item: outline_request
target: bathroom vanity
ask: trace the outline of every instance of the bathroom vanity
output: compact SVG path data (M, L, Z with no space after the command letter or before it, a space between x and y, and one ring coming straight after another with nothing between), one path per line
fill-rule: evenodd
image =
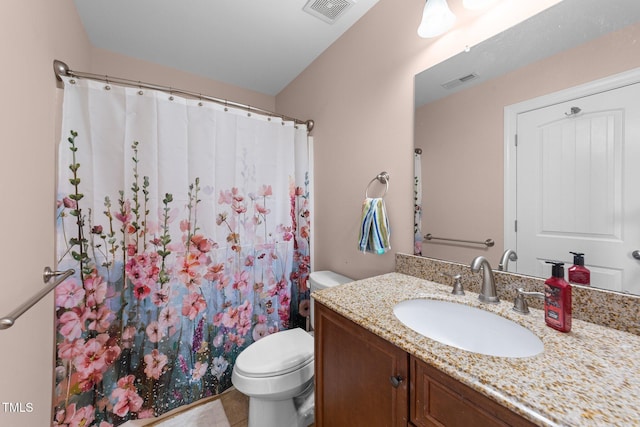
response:
M469 426L476 425L485 427L498 426L534 426L534 424L486 397L346 318L322 305L317 303L316 344L316 426Z
M347 284L315 293L316 426L533 426L570 426L640 425L640 381L640 336L578 320L574 321L572 332L565 334L546 327L542 310L532 309L527 316L512 311L513 301L502 301L498 304L481 304L473 292L460 296L451 295L451 287L399 273L390 273L384 275ZM544 344L544 351L536 356L520 358L488 356L459 349L428 338L405 326L393 314L394 305L409 299L432 299L457 302L490 311L518 323L538 336Z

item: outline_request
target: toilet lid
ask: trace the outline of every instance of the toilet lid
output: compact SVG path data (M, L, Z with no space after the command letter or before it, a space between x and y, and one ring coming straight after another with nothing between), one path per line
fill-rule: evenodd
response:
M281 375L293 371L311 362L314 355L314 344L313 337L300 328L276 332L255 342L242 351L236 360L235 369L241 375L252 377L267 377Z

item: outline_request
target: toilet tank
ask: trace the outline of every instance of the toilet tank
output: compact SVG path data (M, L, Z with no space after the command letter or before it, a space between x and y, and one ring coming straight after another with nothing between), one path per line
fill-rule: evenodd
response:
M352 279L332 271L323 270L325 271L315 271L309 274L309 284L311 292L317 291L342 284L352 282ZM313 329L314 321L314 304L313 297L311 297L310 307L310 316L311 326Z

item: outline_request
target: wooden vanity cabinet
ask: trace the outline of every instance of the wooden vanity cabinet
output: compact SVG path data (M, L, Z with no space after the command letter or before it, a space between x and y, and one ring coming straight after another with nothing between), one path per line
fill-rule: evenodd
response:
M315 427L406 427L408 423L408 356L406 352L319 303L314 302L315 354L315 376L316 386L315 401L316 405Z
M411 356L410 361L410 419L416 427L448 426L515 427L525 427L536 426L534 424L476 391L426 363Z
M315 301L314 306L315 316L315 427L322 427L482 427L505 426L524 427L535 426L531 422L415 357L323 305Z

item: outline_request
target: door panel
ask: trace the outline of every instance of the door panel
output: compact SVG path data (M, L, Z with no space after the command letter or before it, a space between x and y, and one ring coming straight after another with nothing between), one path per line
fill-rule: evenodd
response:
M406 427L408 420L408 356L406 352L348 319L315 301L315 370L316 392L315 425L319 427L337 427L341 426L358 427Z
M586 266L592 271L591 282L597 286L620 291L640 292L640 263L630 254L640 246L640 198L634 185L640 181L640 83L555 105L518 114L517 179L517 217L518 225L516 250L518 254L517 272L548 278L551 269L544 260L559 260L565 262L565 270L572 264L573 258L569 251L585 253Z

